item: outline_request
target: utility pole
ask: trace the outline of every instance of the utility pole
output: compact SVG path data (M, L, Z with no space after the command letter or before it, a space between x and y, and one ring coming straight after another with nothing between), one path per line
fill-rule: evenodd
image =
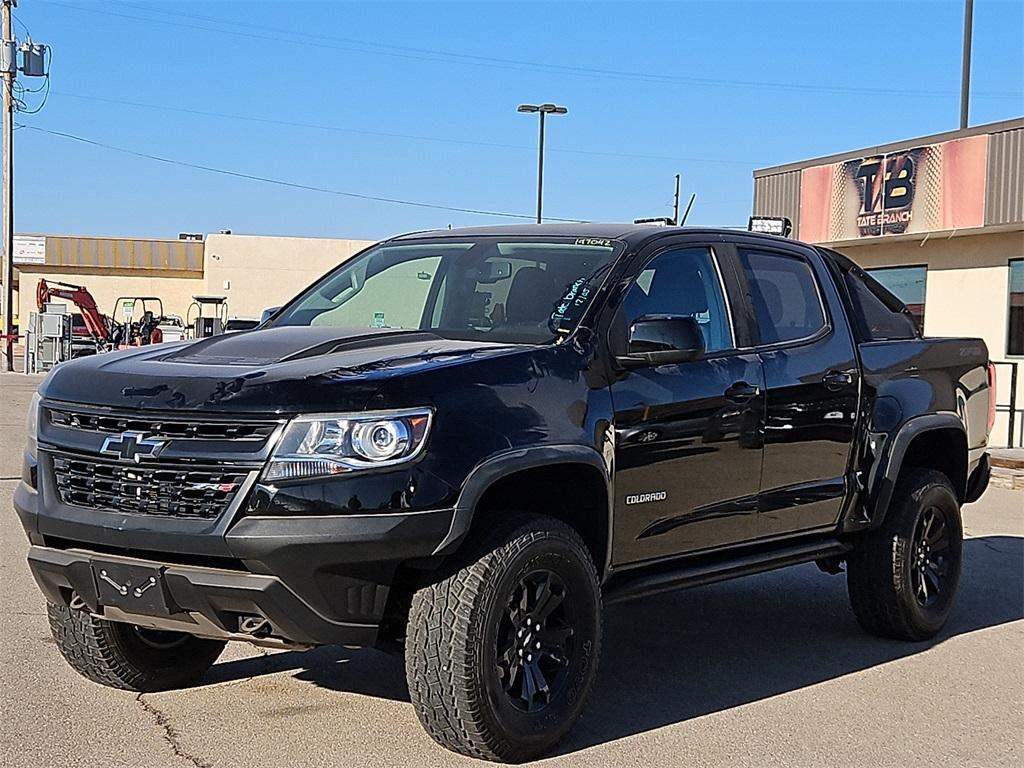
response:
M29 37L19 47L13 33L13 9L17 4L17 0L0 0L0 73L2 77L3 100L2 133L2 219L2 238L4 262L3 279L3 337L7 371L13 371L14 317L13 285L14 275L13 241L14 237L13 171L13 120L16 103L14 96L14 83L19 69L27 77L49 77L47 58L48 46L33 42ZM18 52L22 56L22 66L18 66ZM49 83L47 78L46 86L48 91Z
M566 114L568 110L564 107L549 103L539 105L523 104L518 106L517 111L523 113L539 113L538 173L537 204L536 224L542 223L543 177L545 130L545 118L547 114Z
M960 120L960 130L968 127L970 75L973 17L973 0L965 0L964 29L962 65L961 99Z
M675 176L674 201L673 206L673 222L676 226L680 224L679 214L680 196L680 191L681 175L677 173Z
M4 332L5 366L7 371L13 371L13 273L13 112L14 108L13 87L16 71L16 57L12 27L12 8L17 0L2 0L2 44L4 48L5 64L3 73L2 164L2 188L3 192L2 235L5 267L4 274Z

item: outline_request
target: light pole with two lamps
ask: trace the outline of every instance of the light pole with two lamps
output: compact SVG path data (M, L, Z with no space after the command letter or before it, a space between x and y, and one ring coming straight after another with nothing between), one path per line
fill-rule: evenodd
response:
M545 129L545 118L547 114L566 114L568 108L549 103L539 105L523 104L519 105L517 111L523 113L539 113L538 177L537 182L537 204L536 223L542 223L543 174Z

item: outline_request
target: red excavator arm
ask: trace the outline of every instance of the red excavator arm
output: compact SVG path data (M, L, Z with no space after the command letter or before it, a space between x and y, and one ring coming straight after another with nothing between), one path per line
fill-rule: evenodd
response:
M81 313L87 328L92 336L99 341L111 343L111 334L107 320L99 310L95 301L90 292L83 286L78 286L57 282L50 284L44 279L40 279L37 288L37 302L39 310L43 311L45 304L52 298L60 298L68 300L74 303Z

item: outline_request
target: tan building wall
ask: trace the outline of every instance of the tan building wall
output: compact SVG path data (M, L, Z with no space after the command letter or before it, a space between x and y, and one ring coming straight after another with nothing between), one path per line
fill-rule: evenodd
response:
M882 267L924 265L928 268L925 287L924 331L927 336L975 336L984 338L993 361L1014 361L1018 363L1017 409L1024 408L1024 358L1006 356L1009 294L1009 260L1024 257L1024 232L1017 231L965 236L939 236L880 242L876 239L863 243L841 245L836 248L866 269ZM1010 368L998 365L998 403L1009 404ZM998 416L992 443L996 446L1006 446L1008 415L1002 412ZM1022 417L1018 413L1015 433L1019 439Z
M373 242L362 240L212 234L207 237L205 248L203 293L227 297L229 316L258 318L265 308L281 305L315 280Z
M205 243L158 240L46 236L46 264L16 264L15 310L22 328L26 330L30 313L36 311L36 290L39 278L85 286L94 297L101 312L108 314L114 311L116 299L122 296L160 296L166 313L192 320L197 312L191 306L195 295L226 296L229 316L258 318L264 308L282 304L316 279L373 242L358 240L211 234ZM188 270L173 269L179 263ZM160 268L150 268L151 262Z

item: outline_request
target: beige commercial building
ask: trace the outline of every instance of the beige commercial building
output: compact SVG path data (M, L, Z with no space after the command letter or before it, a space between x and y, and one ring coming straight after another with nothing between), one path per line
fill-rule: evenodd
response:
M754 215L789 217L795 238L836 248L860 264L908 304L929 336L964 335L983 337L997 366L999 411L992 444L1024 446L1024 118L974 127L754 171ZM1017 380L1015 397L1011 397L1011 381Z
M371 241L340 239L213 234L200 241L32 234L18 234L14 245L16 314L25 325L31 312L36 311L36 292L40 278L87 287L101 312L110 315L123 311L117 303L120 297L155 296L162 300L165 312L187 319L196 315L193 296L221 296L226 300L228 317L258 318L263 309L283 303L320 276L369 245Z

